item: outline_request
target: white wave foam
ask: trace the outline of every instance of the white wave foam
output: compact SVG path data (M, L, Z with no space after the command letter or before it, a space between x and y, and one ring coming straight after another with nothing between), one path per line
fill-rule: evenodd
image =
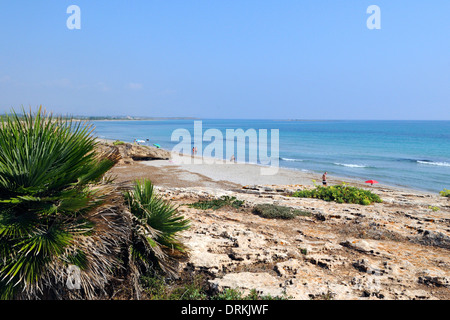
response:
M304 160L299 159L285 158L279 158L284 161L297 162L301 162Z
M335 165L347 167L356 168L366 168L369 167L365 165L353 164L348 164L338 163L334 163Z
M429 165L440 166L450 167L450 163L446 162L436 162L426 161L422 161L418 160L417 163Z

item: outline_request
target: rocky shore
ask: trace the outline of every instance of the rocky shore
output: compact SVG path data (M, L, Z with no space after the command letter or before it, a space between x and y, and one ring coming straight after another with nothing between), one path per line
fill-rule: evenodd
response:
M180 206L180 211L193 222L191 229L183 233L183 241L189 246L189 259L180 265L180 272L205 273L210 276L210 286L216 290L227 288L254 289L265 295L284 296L295 299L450 299L450 294L450 201L436 196L423 196L383 190L377 192L383 199L384 203L367 206L334 203L313 199L302 199L290 197L284 192L291 186L277 186L278 191L265 191L272 187L263 186L256 188L234 191L200 188L160 188L160 192ZM291 220L260 218L252 212L253 205L267 203L291 207L311 212L311 216L299 216ZM200 210L191 208L185 205L201 199L216 198L225 195L246 201L242 209L225 208L217 210ZM440 211L433 211L429 206L438 207Z
M433 194L384 186L371 187L371 190L382 198L383 202L366 206L351 204L340 204L315 199L295 198L290 196L295 190L311 187L304 184L271 184L243 185L233 181L227 181L204 175L197 170L188 170L166 159L142 162L135 161L123 162L111 171L119 183L131 183L134 179L145 178L152 180L161 195L175 203L183 215L191 220L191 228L182 234L182 239L189 249L188 259L179 263L179 272L184 277L192 277L196 274L206 275L210 289L220 291L226 288L236 288L246 291L255 289L263 295L282 296L295 300L312 299L450 299L450 201L446 198ZM264 218L253 213L254 205L265 203L274 204L303 210L311 214L289 220ZM191 208L187 205L201 200L218 198L225 195L234 197L245 202L241 208L224 207L217 210L203 210Z

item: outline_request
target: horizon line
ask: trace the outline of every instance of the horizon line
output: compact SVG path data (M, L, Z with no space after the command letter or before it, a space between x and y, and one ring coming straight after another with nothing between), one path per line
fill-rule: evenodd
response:
M69 113L63 114L61 113L49 112L56 116L67 118L97 121L89 118L101 118L99 120L108 120L115 121L113 120L132 121L159 120L256 120L279 121L302 122L336 121L418 121L439 121L441 122L450 121L450 119L309 119L287 118L223 118L187 116L142 116L120 115L74 115ZM0 116L10 115L12 113L6 112L2 112ZM23 113L15 113L18 115L23 115Z

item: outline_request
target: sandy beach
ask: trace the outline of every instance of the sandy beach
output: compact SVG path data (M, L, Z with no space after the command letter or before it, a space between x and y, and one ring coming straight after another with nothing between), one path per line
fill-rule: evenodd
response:
M132 166L137 166L140 168L132 168L120 165L115 168L114 172L120 173L120 179L131 180L143 177L151 178L155 185L159 185L169 187L184 187L199 186L229 188L238 188L251 185L268 185L266 186L286 185L312 187L321 184L323 174L285 168L277 168L276 174L268 175L261 174L261 165L245 163L237 163L229 161L214 159L214 164L210 158L203 162L201 157L184 155L178 159L162 160L155 160L134 162ZM329 185L333 185L345 183L362 188L370 190L389 190L409 192L421 194L433 194L430 192L403 187L393 186L380 183L372 185L365 183L363 179L358 179L335 176L328 174L327 180Z

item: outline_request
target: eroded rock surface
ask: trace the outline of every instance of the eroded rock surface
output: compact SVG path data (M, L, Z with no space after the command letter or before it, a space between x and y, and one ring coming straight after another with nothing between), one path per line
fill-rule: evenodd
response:
M255 187L232 191L203 188L159 188L160 193L180 206L180 213L192 220L192 227L182 234L183 242L188 246L190 254L188 260L180 265L180 272L198 272L207 274L212 289L237 288L246 291L254 289L265 295L279 296L283 295L292 299L450 299L450 261L448 241L450 233L450 203L445 197L407 194L390 190L376 190L384 202L366 206L328 202L315 199L304 199L289 197L289 186L266 187ZM292 220L266 219L252 213L252 206L261 203L272 203L312 212L312 216L299 216ZM224 208L215 211L194 209L186 206L201 199L216 198L223 195L233 196L245 201L242 209ZM437 212L430 207L438 207Z

